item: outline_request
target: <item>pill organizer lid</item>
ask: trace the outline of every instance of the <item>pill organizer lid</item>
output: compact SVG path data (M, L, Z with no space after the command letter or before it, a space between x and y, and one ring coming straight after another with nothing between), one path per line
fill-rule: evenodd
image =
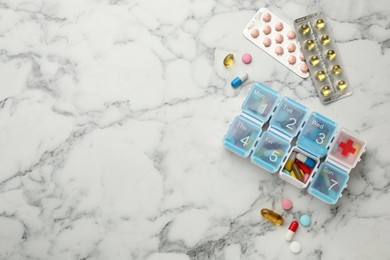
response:
M341 128L336 135L329 149L328 158L329 161L334 161L339 164L349 169L353 169L360 160L361 156L365 151L367 145L367 141L361 139L357 133L353 131L346 128ZM355 153L353 152L355 148Z
M260 83L255 82L250 91L246 97L242 105L242 111L246 114L263 123L267 121L270 117L281 95L276 91Z
M328 147L337 129L337 123L325 117L318 113L313 112L309 117L300 134L297 141L297 146L301 148L318 157L322 157L326 155L328 151ZM314 133L313 139L309 138L308 135L312 131L319 131ZM325 134L323 132L324 128L330 131Z
M320 166L311 182L308 187L308 193L317 198L329 204L336 204L338 200L341 196L342 191L346 188L349 177L348 172L336 166L330 162L324 161ZM329 175L333 175L334 177L330 179ZM333 191L335 187L337 187L337 191Z

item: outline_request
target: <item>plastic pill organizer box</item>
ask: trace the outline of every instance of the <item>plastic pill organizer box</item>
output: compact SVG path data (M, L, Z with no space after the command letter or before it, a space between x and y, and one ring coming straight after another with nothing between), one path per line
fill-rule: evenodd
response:
M341 196L342 191L346 188L350 170L355 167L366 148L367 142L359 137L357 133L344 128L338 129L337 123L316 112L309 113L308 108L287 97L281 98L279 93L259 83L254 83L242 106L242 114L235 117L223 139L224 146L229 150L244 158L250 157L253 163L271 173L279 172L280 178L301 189L308 187L308 193L317 198L329 204L335 204ZM269 121L268 129L263 132L263 125ZM295 146L291 147L292 139L296 140Z

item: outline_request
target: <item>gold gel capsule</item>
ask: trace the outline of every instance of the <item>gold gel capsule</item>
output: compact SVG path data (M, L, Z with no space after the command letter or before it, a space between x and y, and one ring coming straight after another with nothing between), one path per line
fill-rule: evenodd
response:
M331 70L334 75L339 75L341 72L341 67L338 65L334 65Z
M325 79L326 75L325 71L324 70L321 70L317 71L317 72L315 76L317 80L322 81Z
M324 28L325 27L325 23L323 19L317 19L315 23L318 30L320 30Z
M324 34L322 35L321 36L321 41L322 45L326 45L330 42L330 38L329 35L325 34Z
M283 225L284 221L283 217L275 212L269 209L265 208L262 208L260 212L263 217L269 221L277 225Z
M317 55L313 55L310 57L310 61L311 65L315 66L319 63L320 59Z
M330 86L328 85L324 85L321 89L321 94L326 97L330 95L332 92L332 90Z
M340 91L344 91L347 87L347 85L345 81L344 80L340 80L339 82L338 80L337 87Z
M307 35L310 31L310 26L309 28L308 24L302 24L299 28L299 32L304 35Z
M307 40L305 43L306 49L311 50L315 47L315 42L312 40Z
M326 55L329 60L333 60L336 56L336 52L333 50L328 50L326 53Z
M233 54L229 54L224 58L223 63L226 68L230 67L234 62L234 56Z

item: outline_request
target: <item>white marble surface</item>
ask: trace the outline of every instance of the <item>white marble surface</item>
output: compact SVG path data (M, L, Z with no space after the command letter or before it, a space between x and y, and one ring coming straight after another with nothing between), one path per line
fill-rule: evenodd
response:
M0 8L0 259L158 259L177 260L200 259L389 259L390 224L389 195L390 179L390 117L390 6L388 1L349 0L341 1L317 1L303 0L265 1L133 0L80 1L40 0L1 0ZM259 81L350 128L358 131L370 143L365 158L352 172L348 187L337 206L329 206L225 150L220 142L230 121L239 112L242 101L254 81ZM299 78L244 38L241 31L259 7L265 6L289 20L320 10L327 14L354 89L353 96L326 106L321 104L315 93L311 79L305 80ZM294 203L293 211L284 214L287 222L303 213L312 214L313 224L308 228L299 228L295 238L302 243L303 249L299 255L292 255L284 238L286 227L276 227L262 219L258 211L265 206L282 213L280 202L283 197L290 197ZM238 62L229 71L222 66L222 58L231 51L238 57L247 50L253 54L253 63L248 66ZM248 83L234 91L229 85L236 72L246 70L249 75Z

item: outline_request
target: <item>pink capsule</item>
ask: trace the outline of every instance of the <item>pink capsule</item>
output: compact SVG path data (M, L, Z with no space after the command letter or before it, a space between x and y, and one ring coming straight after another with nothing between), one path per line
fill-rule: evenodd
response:
M270 13L266 12L268 13L264 13L263 16L263 21L268 22L270 22L272 17Z
M284 51L282 47L281 46L277 46L275 49L275 53L279 56L283 55Z
M266 25L263 30L263 33L266 35L270 34L272 29L271 28L269 25Z
M253 38L257 38L259 35L259 30L256 28L252 28L250 32L250 33Z
M288 59L288 61L290 65L294 65L296 62L296 57L294 55L290 55Z
M295 39L296 35L297 34L293 31L289 31L287 34L287 36L290 40Z
M282 22L277 22L279 23L276 23L275 27L276 31L279 31L283 30L283 26L284 27Z
M275 38L275 41L278 43L282 43L284 38L283 37L281 34L277 34Z
M294 52L296 48L295 44L293 43L289 43L287 46L288 53L289 52Z
M265 47L269 47L271 44L271 39L267 37L265 39L264 37L263 44Z

